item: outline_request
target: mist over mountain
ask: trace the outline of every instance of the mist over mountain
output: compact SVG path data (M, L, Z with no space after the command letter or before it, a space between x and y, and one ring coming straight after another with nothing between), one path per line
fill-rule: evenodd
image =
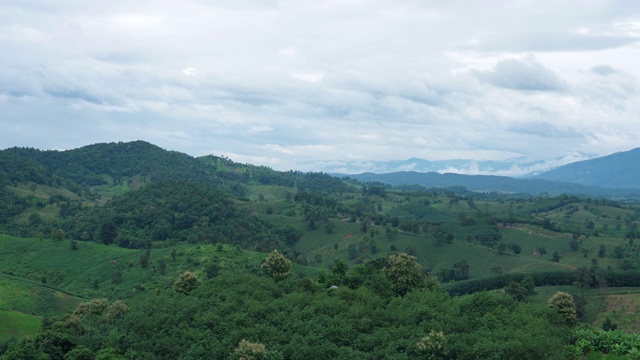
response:
M369 172L378 174L408 171L412 171L424 173L430 172L463 174L468 175L489 175L519 177L537 175L543 172L577 161L593 158L593 155L581 154L572 154L563 157L547 160L528 161L522 157L496 161L490 160L483 161L468 159L428 160L413 157L405 160L379 161L318 161L303 163L300 170L305 171L309 169L314 169L329 173L348 174L360 174Z
M523 178L516 178L507 176L485 175L471 175L442 171L442 165L446 164L456 169L495 170L506 169L507 162L491 162L475 163L479 166L471 167L469 162L462 160L435 162L422 161L415 159L397 163L407 165L414 164L412 171L400 171L377 174L370 172L348 175L352 178L361 181L375 181L389 184L394 186L413 185L420 185L426 187L462 186L475 191L490 191L535 194L570 194L609 197L638 197L640 186L640 169L634 165L640 163L640 148L628 151L617 153L603 157L571 163L536 175ZM430 169L425 172L417 169ZM532 163L533 166L540 163Z
M627 188L640 189L640 181L640 148L636 148L628 151L615 153L607 156L573 163L542 173L534 178L540 179L575 183L577 184L618 189Z

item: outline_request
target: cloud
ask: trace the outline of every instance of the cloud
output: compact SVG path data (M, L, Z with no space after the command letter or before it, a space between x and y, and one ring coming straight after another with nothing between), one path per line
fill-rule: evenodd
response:
M608 65L598 65L591 68L591 71L599 75L603 76L607 76L612 75L617 73L615 69Z
M415 158L440 160L460 158L497 161L517 157L544 162L574 153L604 154L634 147L640 132L637 121L640 70L637 66L640 6L634 3L527 0L505 5L499 2L379 1L183 1L178 8L173 3L144 0L123 4L112 2L98 8L87 2L64 0L60 2L8 1L0 3L0 54L0 81L0 147L72 148L96 142L142 140L196 156L216 151L282 169L322 170L332 164L348 166L356 159L364 170L374 162Z
M498 87L515 90L530 91L557 91L564 90L566 86L563 80L555 73L541 64L534 58L530 56L522 60L514 59L503 60L497 63L492 71L479 72L475 73L480 80Z
M640 37L622 34L610 35L611 34L604 35L574 32L568 31L552 31L548 32L540 31L529 31L520 33L503 33L496 35L492 35L482 38L471 47L484 51L495 51L530 52L583 51L593 51L604 50L622 47L636 43L640 41Z

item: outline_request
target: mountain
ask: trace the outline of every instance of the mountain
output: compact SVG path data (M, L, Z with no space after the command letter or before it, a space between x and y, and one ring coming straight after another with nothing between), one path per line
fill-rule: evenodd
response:
M171 179L186 179L206 183L219 183L209 167L191 156L174 151L168 151L144 141L101 143L64 151L43 151L31 148L11 148L0 152L0 168L0 172L11 181L32 181L39 184L50 184L65 179L81 186L95 186L104 185L140 176L152 181Z
M530 194L566 194L608 197L640 198L640 189L613 189L540 179L535 178L529 179L518 179L502 176L472 175L428 173L407 171L383 174L366 173L347 176L353 179L366 182L379 182L389 184L393 186L412 185L420 185L426 187L447 187L462 186L475 191L492 192L490 191Z
M610 155L589 160L581 161L569 164L543 173L534 178L555 181L569 182L584 185L618 189L640 189L640 168L636 165L640 163L640 148L636 148L628 151L615 153Z
M457 159L432 161L418 158L412 158L404 160L384 161L316 161L302 164L303 168L321 169L326 172L331 173L350 173L348 174L369 172L376 173L385 173L405 171L451 173L476 174L490 174L494 173L512 175L520 175L541 169L548 169L543 162L525 163L518 159L513 159L501 161L481 161L465 159Z

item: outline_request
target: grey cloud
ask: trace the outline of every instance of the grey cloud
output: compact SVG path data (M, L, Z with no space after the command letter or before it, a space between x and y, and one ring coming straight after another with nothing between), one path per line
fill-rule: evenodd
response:
M565 31L559 31L547 32L541 31L539 32L501 33L480 38L480 43L472 47L476 50L489 51L539 52L568 51L596 51L617 48L638 42L640 38L626 35L599 35L583 34Z
M482 81L489 83L495 86L508 89L528 91L558 91L563 90L566 86L564 82L558 75L535 60L530 58L527 62L519 60L513 59L504 60L497 63L493 71L479 72L476 73L477 77Z
M517 123L509 126L507 130L514 133L531 135L543 138L555 139L562 138L579 138L583 135L568 128L555 125L551 123L542 121L527 121L529 122Z
M375 1L301 3L293 1L183 1L180 5L144 0L128 4L109 3L99 9L82 1L12 1L0 6L0 53L12 55L0 58L0 148L8 145L67 148L95 142L143 139L170 149L201 156L211 149L258 158L274 156L293 169L308 159L378 159L474 157L480 159L504 158L505 154L526 155L535 159L560 156L589 142L581 133L610 134L600 127L604 116L625 134L634 139L640 136L637 126L638 101L627 89L638 88L635 64L619 57L621 51L631 59L637 56L638 47L619 48L636 40L622 31L599 35L568 33L565 29L595 28L617 23L624 6L606 5L617 9L618 13L593 11L593 18L585 18L582 6L569 18L557 15L580 3L521 1L509 8L489 2L477 6L467 1L427 4L420 12L413 8L427 3ZM604 63L614 66L617 75L587 77L588 85L572 77L577 69L591 69L591 74L608 75L610 71ZM529 58L495 61L520 55L512 51L549 51ZM478 39L477 45L465 47L458 58L452 59L449 52ZM11 33L14 25L47 36L29 38L30 32ZM600 142L621 146L617 132ZM496 65L487 72L469 72L470 68L486 67L486 63ZM566 59L567 53L585 60L579 64ZM320 76L306 82L300 73ZM531 33L533 23L540 32ZM542 20L555 17L551 23Z
M85 101L90 103L97 104L101 104L105 102L98 96L91 94L83 90L66 87L58 86L45 86L43 90L46 94L57 97L68 99L77 99Z
M603 76L607 76L612 75L618 73L615 69L608 65L599 65L591 68L591 71L599 75Z
M128 65L138 63L147 60L146 57L139 53L129 52L104 52L102 53L96 53L93 57L97 60L108 63L119 64L126 64Z

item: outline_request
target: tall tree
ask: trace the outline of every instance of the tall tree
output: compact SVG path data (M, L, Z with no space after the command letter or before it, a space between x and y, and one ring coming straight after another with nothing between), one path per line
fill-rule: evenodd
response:
M290 273L291 261L289 260L280 253L276 249L271 252L261 266L262 269L266 275L277 281L283 280L289 277Z
M115 223L111 220L105 220L101 225L98 231L98 235L99 241L107 245L108 245L114 242L117 236L117 231Z
M383 268L383 271L387 277L393 284L393 291L398 295L403 296L408 292L424 285L425 281L425 277L422 271L422 267L417 261L416 257L403 253L393 255L389 256L387 266Z
M173 285L176 292L181 293L188 295L197 288L199 287L202 282L195 273L187 271L180 275L180 276Z
M554 309L561 315L562 315L566 322L572 325L578 322L577 315L576 306L573 299L572 295L565 292L556 292L548 301L548 306L553 309Z
M592 280L592 278L589 270L584 266L577 268L575 275L576 276L576 280L574 284L579 287L580 287L582 296L584 296L584 287L587 286L587 287L591 284Z

